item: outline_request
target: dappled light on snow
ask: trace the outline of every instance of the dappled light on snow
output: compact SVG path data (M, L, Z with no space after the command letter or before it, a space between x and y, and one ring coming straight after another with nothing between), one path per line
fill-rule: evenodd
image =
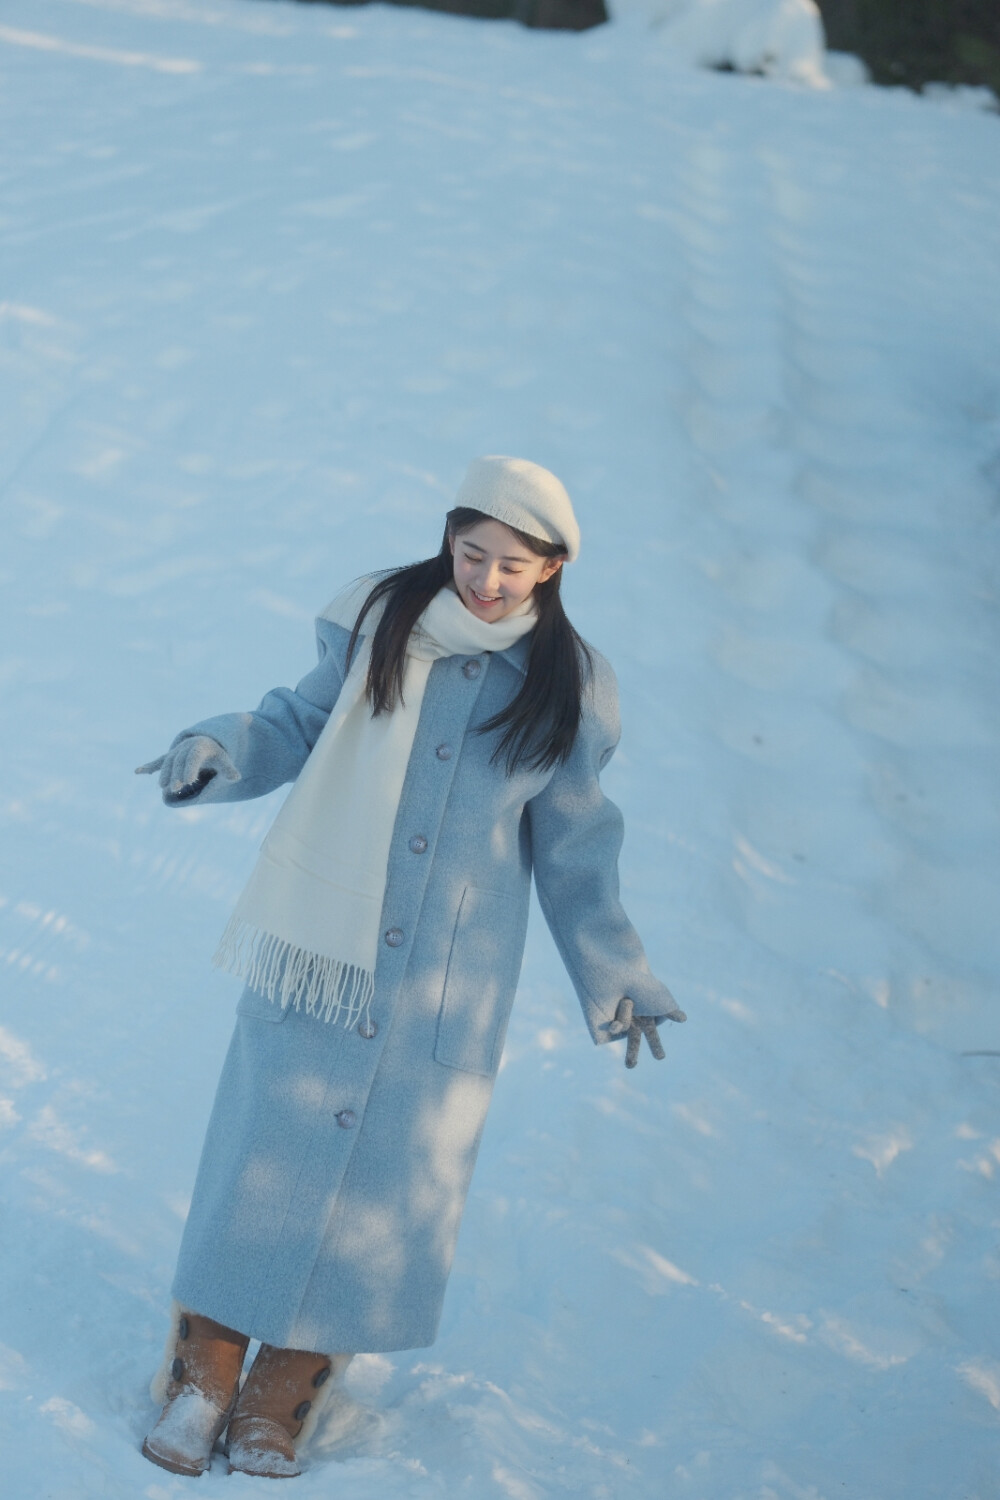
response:
M151 54L97 46L72 41L50 34L24 30L3 25L0 29L0 41L8 45L67 55L71 57L91 60L102 63L135 68L147 68L157 72L172 74L189 74L199 72L202 65L194 59L165 57Z
M210 953L282 797L167 813L140 765L201 715L247 708L312 665L311 618L349 578L433 552L458 478L475 452L522 451L565 477L584 536L563 588L571 620L618 671L624 738L602 781L625 815L622 900L690 1021L660 1026L667 1059L624 1071L620 1044L593 1048L555 947L535 909L497 1089L481 1145L474 1127L485 1078L441 1063L438 1095L406 1128L420 1167L404 1195L370 1195L342 1231L390 1322L406 1222L443 1269L457 1225L441 1207L478 1154L435 1348L359 1355L322 1424L298 1496L634 1500L992 1495L996 1487L1000 1026L996 938L1000 842L996 492L1000 461L1000 123L953 100L836 84L808 1L623 2L613 23L577 37L396 8L224 0L6 0L0 34L5 282L0 310L2 545L0 891L1 1388L11 1393L3 1489L14 1500L49 1494L174 1500L187 1481L153 1473L138 1452L167 1326L170 1278L239 987L209 970ZM308 1033L283 1106L312 1118L331 1105ZM278 1140L261 1140L248 1169L255 1204L284 1189ZM255 1487L211 1474L238 1500ZM705 71L727 61L767 77Z

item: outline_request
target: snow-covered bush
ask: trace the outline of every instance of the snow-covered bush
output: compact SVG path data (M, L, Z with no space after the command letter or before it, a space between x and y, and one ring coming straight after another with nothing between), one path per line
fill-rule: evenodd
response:
M612 17L644 16L673 50L697 65L713 67L729 66L742 72L759 72L824 87L827 82L824 66L825 42L820 12L813 0L611 0Z

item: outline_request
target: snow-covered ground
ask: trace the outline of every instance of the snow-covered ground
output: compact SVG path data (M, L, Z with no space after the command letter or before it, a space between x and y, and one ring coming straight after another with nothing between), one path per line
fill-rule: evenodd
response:
M691 1016L668 1036L669 1061L624 1072L620 1049L593 1049L544 925L537 920L436 1347L358 1361L297 1496L688 1500L995 1500L1000 1493L1000 882L998 520L1000 457L1000 118L897 92L811 88L697 71L636 18L577 36L414 12L222 0L6 0L0 12L0 598L0 1038L2 1491L7 1500L172 1500L190 1487L140 1458L178 1237L238 986L207 965L275 802L170 814L133 770L199 715L247 705L312 662L311 617L349 576L431 552L464 462L478 452L520 452L556 469L577 501L585 547L566 580L571 617L619 669L626 737L606 781L627 816L622 883L653 962ZM257 1489L218 1468L198 1485L237 1498Z

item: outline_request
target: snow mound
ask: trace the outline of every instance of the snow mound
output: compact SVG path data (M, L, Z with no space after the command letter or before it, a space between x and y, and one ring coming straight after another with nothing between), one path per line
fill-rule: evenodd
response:
M813 0L612 0L615 17L642 13L661 34L671 50L696 66L725 67L787 79L815 87L829 87L825 66L825 39L820 12Z

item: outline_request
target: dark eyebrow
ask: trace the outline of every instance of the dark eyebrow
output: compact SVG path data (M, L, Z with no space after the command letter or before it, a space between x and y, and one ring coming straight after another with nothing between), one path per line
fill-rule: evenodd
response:
M520 563L527 563L528 559L522 556L513 556L508 555L500 557L500 561L504 561ZM463 545L483 554L485 550L470 542L464 540Z

